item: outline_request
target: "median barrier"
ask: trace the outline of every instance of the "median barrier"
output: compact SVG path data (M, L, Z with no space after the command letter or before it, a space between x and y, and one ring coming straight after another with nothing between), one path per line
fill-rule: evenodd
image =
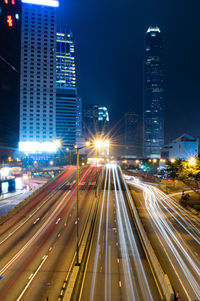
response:
M136 208L126 183L123 176L121 169L119 168L120 172L120 176L124 187L125 187L125 193L127 197L129 207L139 236L142 243L143 247L145 253L151 268L152 268L154 276L159 284L159 286L166 301L173 301L175 297L174 291L171 285L170 281L168 277L164 272L151 245L146 232L140 219Z
M102 175L97 179L99 180L96 192L94 206L93 206L85 228L83 237L80 246L79 250L80 266L76 266L74 262L74 264L68 281L66 280L68 283L65 293L62 299L64 301L77 301L81 290L82 282L87 261L90 248L92 240L94 229L97 213L99 201L99 199L103 177L103 175Z

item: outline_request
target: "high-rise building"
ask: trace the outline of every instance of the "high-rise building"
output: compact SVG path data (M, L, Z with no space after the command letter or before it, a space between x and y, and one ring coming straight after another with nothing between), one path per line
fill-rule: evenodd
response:
M77 97L76 80L75 61L74 44L72 32L65 31L57 33L56 42L56 133L57 139L61 140L63 148L73 148L76 143L77 126Z
M137 157L141 155L140 140L140 136L139 119L139 115L134 113L135 112L125 113L125 155L128 156L133 157Z
M105 107L99 107L98 110L98 133L99 135L104 137L108 135L109 129L109 116L108 109Z
M143 85L143 152L144 157L160 157L160 151L164 143L164 90L163 83L164 77L163 73L164 69L163 64L163 44L161 30L157 27L149 27L146 33L145 40L144 70Z
M54 152L57 150L56 135L56 58L55 52L56 46L56 8L60 4L55 0L50 0L46 1L40 0L22 0L22 26L21 49L21 64L20 87L20 137L19 148L21 151L33 153L40 152Z
M1 1L0 8L0 147L15 147L16 149L19 139L19 101L20 79L20 56L21 24L21 0L9 0L5 1Z
M87 104L83 105L83 135L86 140L94 137L97 136L98 132L98 118L99 108L98 104Z
M77 108L76 115L76 137L78 138L82 138L82 99L81 97L77 97L77 101L76 108Z
M56 60L56 79L57 87L63 87L76 88L76 79L75 60L74 41L72 32L70 31L64 30L66 31L57 33L57 37L56 39L57 43Z

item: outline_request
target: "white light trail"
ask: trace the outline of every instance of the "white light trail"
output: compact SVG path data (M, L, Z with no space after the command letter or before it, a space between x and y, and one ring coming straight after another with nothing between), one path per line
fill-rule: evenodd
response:
M124 272L126 279L125 284L127 288L128 298L130 300L139 300L141 299L136 282L136 279L139 280L140 291L144 300L153 300L153 298L144 269L143 265L136 241L133 232L132 228L127 211L125 199L123 194L118 172L116 166L113 170L113 175L115 192L116 204L117 216L119 231L119 236L121 249L123 257ZM136 270L136 275L133 274L130 258L130 252L133 259Z
M95 254L94 264L93 267L93 273L91 285L90 294L90 301L93 301L94 299L94 294L96 281L97 269L98 265L98 261L100 249L100 234L102 225L103 213L104 203L105 201L106 189L108 174L108 169L106 169L106 172L104 186L103 196L101 210L100 215L100 219L98 229L97 242L97 246Z
M199 224L198 220L193 220L185 208L182 207L172 198L166 195L157 188L147 184L139 183L134 180L126 182L133 184L142 190L144 196L146 209L154 224L172 252L174 258L180 267L197 299L200 299L200 265L199 258L196 257L192 248L190 247L196 245L198 247L200 244L200 237ZM186 241L183 234L187 235ZM187 295L189 300L192 299ZM180 274L180 272L176 269L179 274Z

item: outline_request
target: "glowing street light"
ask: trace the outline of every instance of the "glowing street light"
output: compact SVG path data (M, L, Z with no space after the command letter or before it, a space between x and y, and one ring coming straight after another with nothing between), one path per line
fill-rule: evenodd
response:
M170 163L175 163L176 159L174 158L173 157L170 161L172 162Z
M190 157L188 161L189 165L191 166L195 166L197 162L196 163L196 158L194 157Z

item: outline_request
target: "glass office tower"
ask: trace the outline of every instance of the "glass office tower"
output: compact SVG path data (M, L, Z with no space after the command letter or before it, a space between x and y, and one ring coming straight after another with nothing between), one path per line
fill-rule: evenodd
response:
M76 143L77 121L77 99L76 78L75 63L74 42L72 32L67 30L61 31L57 33L56 40L56 133L57 139L61 140L63 148L73 148Z
M127 156L134 157L138 157L141 155L140 152L141 151L140 146L140 142L139 115L134 113L135 112L130 112L125 114L125 137L125 155Z
M161 148L164 144L164 92L163 81L164 77L163 72L163 48L162 35L160 29L157 27L149 27L146 33L145 40L144 70L143 85L143 152L144 157L160 157L160 152Z

